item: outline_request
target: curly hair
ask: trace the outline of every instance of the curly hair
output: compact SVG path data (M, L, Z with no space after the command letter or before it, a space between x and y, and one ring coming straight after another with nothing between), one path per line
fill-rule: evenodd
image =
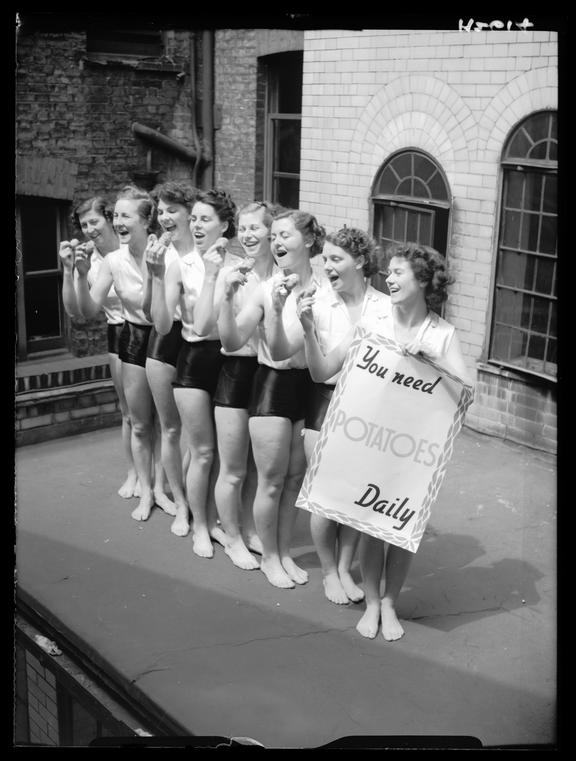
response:
M236 211L236 206L231 197L226 191L218 189L211 189L203 191L199 191L195 199L195 203L203 203L212 206L222 224L227 221L228 225L222 236L230 239L234 237L236 233L236 225L235 221Z
M177 204L186 207L190 212L198 194L198 189L183 181L168 181L156 186L152 192L151 195L156 204L161 200L170 204Z
M365 232L357 228L349 228L345 225L334 233L328 233L325 240L342 249L356 259L363 255L364 261L362 270L365 277L369 277L378 271L378 265L376 256L378 249L376 242Z
M307 212L299 210L282 209L274 215L274 221L285 218L291 218L297 230L302 234L305 239L311 241L310 254L311 258L322 251L326 235L324 227L319 224L314 216Z
M79 202L73 209L71 215L71 219L74 226L78 231L81 231L80 217L88 212L92 211L100 216L104 217L108 223L112 224L113 218L113 211L114 203L110 197L103 195L98 195Z
M137 201L138 205L137 209L140 216L147 224L148 232L154 232L158 230L157 219L157 209L153 198L148 192L134 185L125 185L118 193L116 197L116 201L123 200L130 200Z
M454 281L447 271L445 258L437 251L431 247L421 244L407 242L402 244L397 244L389 248L386 253L386 258L388 266L393 257L403 258L410 263L415 277L418 281L426 284L424 294L428 308L439 313L442 304L448 297L447 289Z

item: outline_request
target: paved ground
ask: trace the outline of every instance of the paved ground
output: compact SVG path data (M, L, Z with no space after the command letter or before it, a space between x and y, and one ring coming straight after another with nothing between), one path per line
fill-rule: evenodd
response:
M17 568L19 585L191 735L249 736L271 748L313 748L346 736L429 735L472 735L486 746L554 743L556 680L556 480L554 457L464 429L458 438L442 489L401 599L400 613L406 620L406 636L397 643L364 640L354 629L364 606L334 606L322 597L319 566L308 531L308 513L300 512L293 553L311 574L308 585L287 591L274 589L259 571L239 572L218 546L213 560L202 560L191 552L191 538L176 538L169 532L170 518L157 509L145 525L129 518L135 503L115 495L124 467L118 429L109 429L22 448L16 452L17 523Z

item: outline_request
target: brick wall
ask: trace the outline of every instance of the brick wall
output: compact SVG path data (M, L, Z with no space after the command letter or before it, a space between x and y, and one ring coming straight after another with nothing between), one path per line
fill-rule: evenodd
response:
M31 652L25 651L28 694L28 711L30 742L57 746L59 742L58 717L56 687L56 681L54 676Z
M446 318L456 325L471 375L476 377L476 363L485 357L497 227L501 152L508 134L521 119L540 109L557 109L557 33L547 31L470 33L454 31L372 30L361 32L341 30L313 30L305 31L300 206L316 214L329 231L345 224L371 229L370 191L377 171L393 152L411 147L429 152L445 171L453 197L448 257L450 268L456 279L446 306ZM471 409L470 419L479 419L481 402L477 400ZM527 439L533 440L533 427L527 417L525 426Z

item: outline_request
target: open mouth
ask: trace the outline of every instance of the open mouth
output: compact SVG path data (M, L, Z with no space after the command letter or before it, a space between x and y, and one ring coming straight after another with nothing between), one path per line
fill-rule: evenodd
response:
M287 251L283 250L276 250L274 253L274 254L277 258L281 258L285 256L287 253Z

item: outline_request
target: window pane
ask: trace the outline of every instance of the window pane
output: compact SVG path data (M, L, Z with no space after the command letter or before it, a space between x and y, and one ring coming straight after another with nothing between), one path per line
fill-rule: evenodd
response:
M503 245L508 247L515 248L519 248L520 222L522 213L518 212L505 211L503 217Z
M550 327L550 336L556 336L557 332L557 307L556 302L553 301L551 304Z
M430 194L428 188L419 178L415 177L413 181L413 196L416 197L429 198Z
M49 201L32 199L23 199L20 203L22 236L23 260L24 272L37 271L56 268L58 264L57 253L57 206Z
M543 206L543 211L554 213L557 211L557 175L548 175L544 177Z
M393 167L400 178L410 177L412 174L412 153L406 152L395 157L392 161Z
M495 308L495 321L510 325L516 325L520 324L522 304L522 295L505 289L498 288L496 293Z
M555 262L552 260L544 259L540 259L537 264L537 272L534 290L542 294L551 295L553 294L553 283Z
M549 155L548 157L550 161L554 161L555 162L558 160L557 155L557 141L550 141L549 146Z
M549 339L548 343L547 350L546 358L547 362L552 363L556 366L557 360L557 341L554 339Z
M531 173L526 175L526 181L524 199L524 209L539 211L541 203L542 187L543 176L540 174Z
M390 165L385 168L375 189L375 194L395 194L398 179L391 166Z
M503 251L501 254L501 259L498 276L498 284L506 285L511 287L524 288L531 288L531 274L527 271L529 266L529 257L516 252Z
M524 182L524 176L521 172L511 171L506 174L505 184L504 205L508 208L521 209L522 207L523 190Z
M288 113L301 114L302 108L303 52L295 52L285 53L274 57L273 65L277 88L277 101L276 108L279 113Z
M533 115L524 122L524 127L531 137L533 142L537 142L542 141L548 138L551 114L547 113L541 113Z
M288 208L297 209L299 201L299 180L290 178L274 178L274 201Z
M520 248L531 251L538 251L538 238L540 217L536 214L531 214L525 213L522 218L522 224Z
M418 227L419 215L414 212L408 212L407 217L407 222L406 237L407 241L418 242Z
M57 337L61 335L60 324L59 299L60 281L56 274L29 278L25 279L25 290L27 339L34 339L44 337Z
M427 214L420 216L420 234L419 232L418 242L423 244L432 246L432 216Z
M543 216L541 223L540 244L539 248L540 252L550 254L556 254L557 228L557 217Z
M437 172L437 169L431 161L425 156L414 152L413 156L414 172L415 176L419 177L426 182L428 182L434 172Z
M507 150L506 155L510 157L526 158L532 145L522 126L512 139Z
M406 235L406 219L407 217L406 210L401 208L395 208L394 211L394 233L393 238L400 242L404 242L407 240Z
M528 357L532 359L543 360L545 355L546 339L542 336L534 335L534 334L530 336L528 347Z
M275 162L274 171L287 172L298 174L300 169L300 141L301 125L299 121L287 120L275 120L274 124L275 128Z
M527 156L531 159L545 160L547 155L548 142L542 141L535 145L531 150Z
M546 334L548 327L549 308L550 302L544 299L534 298L531 330L539 333Z
M429 189L431 197L437 200L448 200L448 191L444 181L440 173L438 173L432 177L428 184Z
M72 728L74 746L89 746L90 742L97 737L97 726L96 719L79 703L73 700L72 705L73 709Z
M412 195L412 179L410 178L402 181L398 186L396 190L397 194L401 195L410 196Z

